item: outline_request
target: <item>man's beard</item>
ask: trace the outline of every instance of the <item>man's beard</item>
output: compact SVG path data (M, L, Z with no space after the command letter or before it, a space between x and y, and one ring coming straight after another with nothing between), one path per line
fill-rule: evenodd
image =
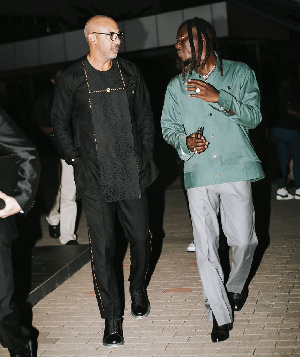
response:
M187 59L184 61L183 61L178 57L177 56L176 63L176 67L182 74L186 73L188 68L190 67L191 63L191 59Z
M176 65L178 69L184 68L190 65L191 63L191 59L187 59L184 61L182 61L180 57L177 57L176 61Z
M191 63L191 59L188 59L182 62L183 67L186 67L190 65Z

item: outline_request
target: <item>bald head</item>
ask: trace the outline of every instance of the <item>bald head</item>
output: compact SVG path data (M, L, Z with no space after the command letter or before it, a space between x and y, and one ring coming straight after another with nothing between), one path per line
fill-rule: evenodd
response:
M114 25L116 25L116 22L111 18L104 15L97 15L95 16L94 16L87 21L84 30L84 34L87 41L88 41L88 35L94 31L98 31L98 29L103 27L103 28L113 24Z
M97 15L88 20L85 26L84 32L89 48L89 53L88 58L93 64L96 67L102 68L99 62L102 62L111 65L111 60L117 57L121 41L121 36L120 31L118 25L112 18L102 15Z

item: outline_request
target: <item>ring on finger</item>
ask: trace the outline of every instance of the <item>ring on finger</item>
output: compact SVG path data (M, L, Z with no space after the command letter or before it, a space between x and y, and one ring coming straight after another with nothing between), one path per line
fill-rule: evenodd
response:
M199 94L200 92L200 88L197 87L195 91L195 92Z

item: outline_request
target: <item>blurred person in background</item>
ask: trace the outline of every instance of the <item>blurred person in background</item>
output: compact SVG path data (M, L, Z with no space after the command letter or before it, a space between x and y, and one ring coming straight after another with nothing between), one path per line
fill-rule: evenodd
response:
M47 142L55 152L59 161L53 165L59 176L58 187L55 187L56 194L55 198L51 200L52 205L47 215L46 219L48 223L49 234L51 238L59 238L62 245L78 245L75 229L77 213L76 192L76 187L74 177L73 167L69 165L60 157L55 140L55 136L51 120L51 111L54 99L55 89L55 85L63 70L58 70L51 79L52 89L37 97L32 112L33 119L38 125L43 134L46 138ZM55 179L53 183L57 183Z
M280 171L279 177L277 181L277 186L276 199L281 200L300 199L300 64L298 64L292 73L286 75L279 85L279 116L277 122L273 124L270 135L271 139L276 143L277 149L277 154ZM289 193L286 187L287 177L291 170L290 165L292 159L292 171L295 184L295 194L293 195Z

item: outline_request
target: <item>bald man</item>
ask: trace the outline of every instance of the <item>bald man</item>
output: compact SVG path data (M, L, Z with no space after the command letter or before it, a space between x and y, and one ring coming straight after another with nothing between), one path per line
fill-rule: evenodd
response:
M105 320L103 344L110 347L123 345L124 341L122 326L124 310L119 294L116 273L114 269L115 236L114 227L117 213L127 239L130 244L131 261L130 274L131 313L136 318L143 318L149 314L150 306L145 285L151 249L151 235L149 230L146 188L154 181L158 174L153 158L154 125L148 90L138 69L133 63L117 57L123 35L114 19L97 14L86 23L84 33L89 46L89 53L63 73L58 80L51 118L64 161L73 166L78 198L82 198L88 222L92 268L95 291L101 315Z

